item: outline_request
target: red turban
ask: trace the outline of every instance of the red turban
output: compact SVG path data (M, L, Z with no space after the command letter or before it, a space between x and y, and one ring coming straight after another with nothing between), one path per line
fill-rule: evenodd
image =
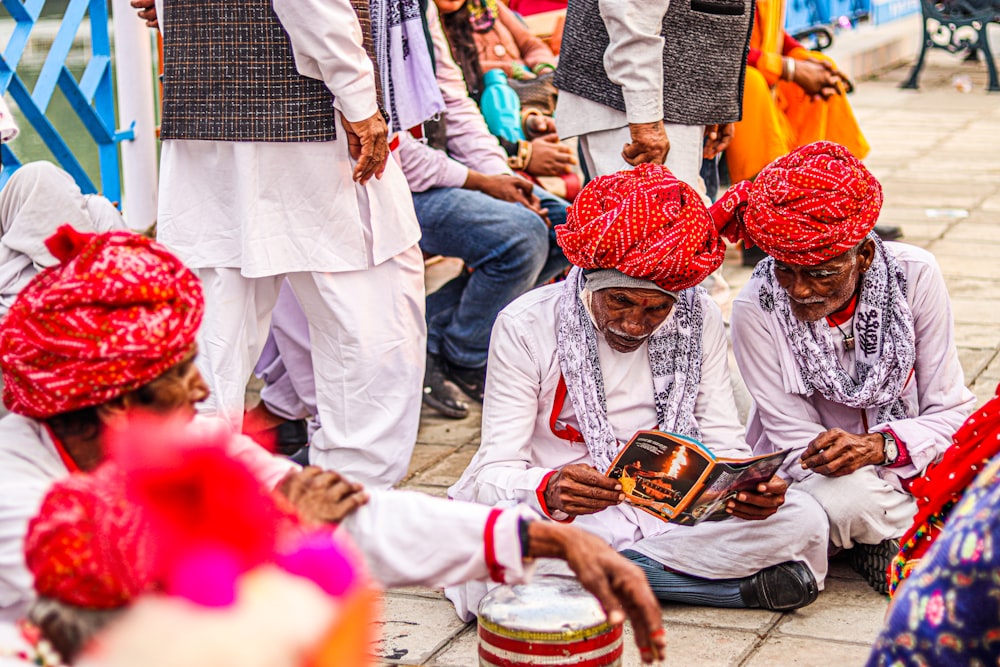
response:
M66 225L45 242L60 264L42 271L24 288L0 326L0 360L4 379L3 401L12 412L40 419L106 402L150 382L178 362L190 351L203 315L203 294L198 278L162 246L133 232L119 231L99 235L81 234Z
M127 501L122 473L112 464L105 464L90 474L78 473L54 484L44 499L37 516L29 523L25 546L25 560L35 579L35 589L39 595L88 609L113 609L127 605L131 600L151 587L154 571L151 535L143 515L136 504Z
M882 188L876 178L846 148L833 142L821 141L801 147L766 166L753 182L744 181L733 186L712 208L712 214L724 235L732 241L742 239L748 245L756 245L769 255L786 264L811 266L823 263L845 253L860 243L875 225L883 202Z
M557 239L570 263L585 269L615 269L634 278L649 280L668 291L676 291L696 285L722 264L726 249L701 198L691 187L680 181L664 166L643 163L635 168L596 178L587 184L569 210L566 224L557 227Z

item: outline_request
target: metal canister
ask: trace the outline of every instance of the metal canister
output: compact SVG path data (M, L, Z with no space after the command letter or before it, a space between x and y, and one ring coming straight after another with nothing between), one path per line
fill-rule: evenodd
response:
M480 667L525 667L543 665L550 667L620 667L622 663L622 626L613 627L609 624L598 600L571 577L548 575L538 577L530 584L497 587L485 596L480 604L478 628Z

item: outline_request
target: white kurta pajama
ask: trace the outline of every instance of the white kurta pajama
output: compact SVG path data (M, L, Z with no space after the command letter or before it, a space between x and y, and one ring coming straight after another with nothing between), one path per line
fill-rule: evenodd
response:
M469 503L458 503L414 492L394 491L371 491L369 502L341 522L339 529L347 532L363 555L373 578L386 587L419 585L442 586L487 577L490 571L502 572L506 583L518 583L529 579L533 569L522 561L518 535L519 517L538 518L531 510L523 506L501 512L490 522L491 508ZM31 575L24 562L24 541L28 525L52 484L70 474L42 422L11 414L0 421L0 623L14 622L23 616L34 596ZM289 472L299 466L283 458L273 456L247 437L234 434L227 448L230 455L242 461L266 488L272 488ZM492 551L487 550L486 530L492 530Z
M492 334L482 426L482 445L462 477L449 491L450 497L500 507L523 503L546 515L538 489L547 474L573 463L593 464L586 445L558 438L550 427L550 418L561 373L556 348L557 306L563 283L538 288L517 299L500 313ZM709 579L744 577L784 561L806 561L822 589L826 571L827 526L821 507L806 494L791 489L778 513L761 522L735 518L688 527L669 524L625 503L594 514L577 516L572 524L604 538L615 550L633 549L680 572ZM751 455L738 419L730 381L724 325L718 308L703 291L701 297L705 314L702 375L694 414L704 442L718 457L744 458ZM653 400L653 383L646 344L630 354L615 352L598 332L599 358L606 395L609 421L618 440L624 444L638 430L656 428L657 420ZM473 612L487 587L481 584L447 590L461 617ZM578 427L571 402L567 398L558 416L558 423ZM567 518L558 511L552 518Z
M170 140L162 142L158 237L203 279L207 309L199 337L199 365L213 393L204 410L227 418L236 428L241 424L246 384L265 341L270 315L282 280L287 277L309 318L319 414L323 428L314 435L309 453L314 464L337 470L373 488L389 487L405 475L418 426L426 338L422 256L417 244L420 234L407 184L397 164L389 159L383 176L362 187L351 179L355 161L349 157L346 134L339 122L335 141L282 143ZM354 12L347 0L273 0L273 8L290 38L299 73L322 80L336 97L337 114L357 122L377 113L374 78ZM157 10L169 12L169 0L159 0Z
M966 387L955 344L950 302L941 273L931 253L900 242L883 244L896 258L906 277L906 299L913 315L916 353L915 368L901 395L908 418L887 423L877 422L878 405L862 410L831 402L817 392L809 396L792 392L789 378L798 373L785 337L759 307L760 279L750 279L733 304L731 327L734 352L743 378L754 402L748 418L747 437L756 454L761 454L781 448L794 448L787 459L784 473L796 482L792 488L801 488L819 500L829 515L832 542L839 547L851 547L855 541L871 544L902 535L911 523L916 507L911 496L902 489L901 482L919 474L950 445L952 435L972 411L976 399ZM892 431L913 459L911 463L896 467L869 466L842 478L827 477L803 469L799 463L803 450L817 435L834 427L856 434ZM853 331L854 319L831 331L841 366L856 381L855 352L843 348L844 333Z

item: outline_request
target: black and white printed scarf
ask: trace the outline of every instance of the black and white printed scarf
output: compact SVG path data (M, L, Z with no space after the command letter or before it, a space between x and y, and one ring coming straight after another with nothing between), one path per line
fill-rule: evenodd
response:
M565 281L558 308L557 352L568 395L578 420L578 426L596 467L600 470L607 470L620 447L608 419L605 388L599 362L597 332L581 298L584 282L583 270L574 266ZM659 429L699 439L701 434L693 414L701 379L704 315L702 297L703 288L695 287L681 291L670 317L648 340L648 355L653 378L654 401Z
M801 322L792 314L788 294L776 281L773 257L760 262L753 273L760 281L758 297L760 308L789 342L779 353L792 356L781 359L782 364L793 363L799 382L785 389L808 396L817 391L829 401L860 409L878 407L878 421L885 422L906 417L901 394L915 363L915 338L913 317L906 299L907 281L900 265L877 236L871 234L877 249L875 259L863 278L854 319L857 382L841 367L831 330L823 319L815 322Z
M368 0L377 69L381 79L385 107L390 119L390 129L396 132L408 130L441 113L446 108L435 77L430 47L424 28L424 20L420 0Z

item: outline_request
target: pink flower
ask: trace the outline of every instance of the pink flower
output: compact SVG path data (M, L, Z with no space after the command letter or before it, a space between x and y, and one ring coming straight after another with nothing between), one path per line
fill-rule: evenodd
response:
M927 602L925 614L928 621L932 626L939 626L943 619L945 612L945 606L943 597L940 591L935 591L931 596Z

